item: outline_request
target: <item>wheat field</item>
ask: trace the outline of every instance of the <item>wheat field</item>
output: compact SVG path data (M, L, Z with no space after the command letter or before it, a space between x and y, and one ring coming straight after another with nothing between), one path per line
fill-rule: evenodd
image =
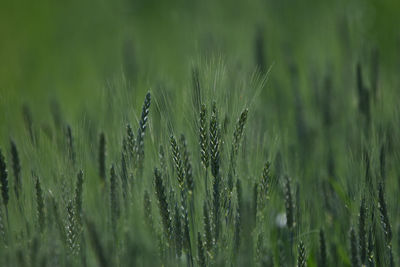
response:
M399 5L396 1L340 1L329 3L321 1L193 1L101 1L95 5L89 1L72 1L62 4L42 0L35 4L23 0L20 7L6 2L0 14L0 32L4 40L0 46L0 55L4 60L0 67L0 266L320 266L395 266L400 264L400 168L399 87L400 56Z

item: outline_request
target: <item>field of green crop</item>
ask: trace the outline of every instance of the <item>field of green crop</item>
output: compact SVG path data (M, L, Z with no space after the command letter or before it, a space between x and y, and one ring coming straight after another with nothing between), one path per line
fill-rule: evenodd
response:
M292 266L400 266L400 1L348 0L328 1L306 0L190 1L122 0L93 2L88 0L54 1L5 0L0 10L0 266Z

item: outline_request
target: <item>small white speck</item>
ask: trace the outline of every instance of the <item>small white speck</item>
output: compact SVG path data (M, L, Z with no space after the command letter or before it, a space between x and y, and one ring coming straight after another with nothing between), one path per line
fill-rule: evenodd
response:
M278 227L282 228L285 227L287 222L286 213L282 212L283 213L279 213L276 217L276 220L275 220Z

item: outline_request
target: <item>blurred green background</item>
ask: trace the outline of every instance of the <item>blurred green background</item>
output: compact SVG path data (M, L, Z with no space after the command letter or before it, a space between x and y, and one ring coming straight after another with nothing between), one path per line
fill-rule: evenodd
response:
M29 103L37 113L46 112L50 99L58 99L64 108L68 107L68 113L81 112L76 108L87 104L106 84L125 77L142 98L144 92L165 82L173 86L176 91L185 90L191 78L191 67L201 61L216 59L227 65L251 72L256 70L255 47L258 33L265 40L262 44L267 68L271 67L269 86L276 86L270 80L279 79L287 75L288 63L296 63L302 77L310 78L310 70L324 74L330 69L336 70L336 76L346 73L352 78L355 62L369 62L371 53L374 49L379 51L381 66L396 73L400 68L400 2L393 0L372 1L350 0L326 1L300 0L196 1L185 1L181 0L163 1L148 0L144 1L123 0L107 1L72 0L68 1L49 1L6 0L1 2L0 15L0 122L5 123L14 115L14 107Z

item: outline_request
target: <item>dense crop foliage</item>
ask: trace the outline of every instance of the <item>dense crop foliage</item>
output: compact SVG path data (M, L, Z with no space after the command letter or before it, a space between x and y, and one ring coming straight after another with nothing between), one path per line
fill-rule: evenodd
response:
M66 21L51 20L62 29L74 28L76 47L69 40L59 51L46 42L24 34L17 21L9 17L12 26L32 44L6 71L0 68L0 266L395 266L400 264L400 167L399 79L400 50L395 53L392 20L382 20L380 11L389 16L400 7L393 4L393 12L385 5L348 1L345 12L336 4L324 5L308 0L309 11L294 2L289 8L288 1L254 1L219 4L208 1L178 8L178 1L171 1L172 7L120 0L110 7L105 3L90 8L76 4L91 19L89 25L101 26L110 36L82 30L58 8L53 11ZM16 47L23 47L17 35L5 32L9 37L0 48L0 54L5 58L17 57ZM39 20L30 30L59 38L64 36ZM77 57L98 59L79 64L78 71L59 66L70 58L73 63ZM308 21L307 12L326 14L327 20L320 18L323 31ZM43 43L37 62L28 57ZM230 29L241 26L252 30L239 33ZM85 39L99 37L87 49ZM122 50L122 61L118 62L114 51ZM51 15L42 10L43 19ZM123 45L112 40L124 39ZM207 23L198 28L196 22Z

